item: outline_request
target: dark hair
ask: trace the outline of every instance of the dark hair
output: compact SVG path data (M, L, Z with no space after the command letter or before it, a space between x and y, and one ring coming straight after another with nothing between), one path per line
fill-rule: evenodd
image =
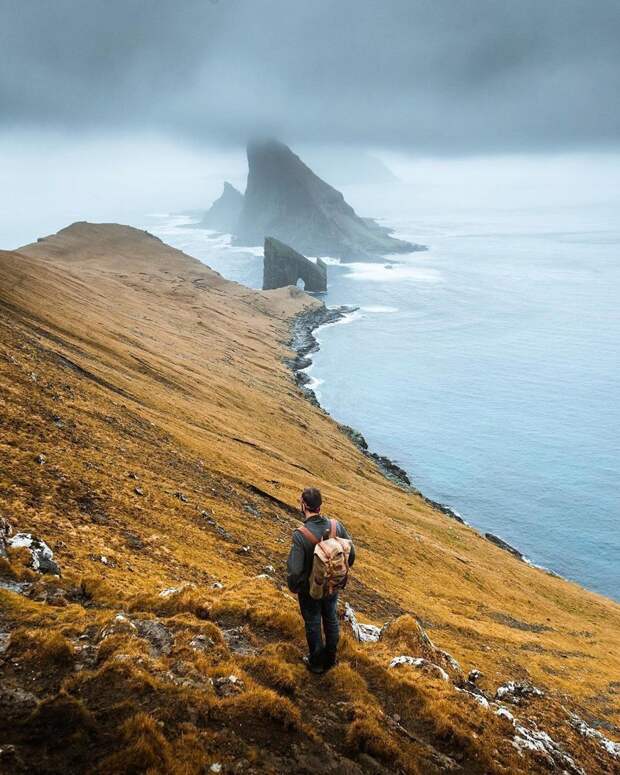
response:
M316 488L305 488L302 494L302 499L310 511L316 512L320 511L322 500L321 492Z

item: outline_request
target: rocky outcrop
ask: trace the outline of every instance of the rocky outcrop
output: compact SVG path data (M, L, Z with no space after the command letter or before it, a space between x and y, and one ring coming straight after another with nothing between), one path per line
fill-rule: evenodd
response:
M371 219L359 217L339 192L320 178L285 145L274 140L251 143L247 151L249 168L247 186L236 234L238 245L258 245L268 233L290 245L296 250L310 255L327 255L347 261L369 260L385 254L410 252L423 247L391 237L388 229L380 226Z
M264 259L263 290L269 290L296 284L299 279L303 280L305 290L309 292L327 292L327 268L324 262L319 258L316 263L311 261L285 244L272 237L266 237L264 243Z
M244 196L236 188L229 183L225 182L222 194L211 206L198 226L202 228L212 229L224 233L235 233L243 205Z

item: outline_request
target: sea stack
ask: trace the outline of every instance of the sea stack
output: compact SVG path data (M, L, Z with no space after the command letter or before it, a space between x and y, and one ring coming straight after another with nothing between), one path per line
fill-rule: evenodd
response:
M316 264L287 245L272 237L266 237L264 243L264 263L263 290L269 290L296 284L299 279L303 279L305 291L318 293L327 291L327 268L324 262L318 257Z
M235 233L243 205L243 195L233 186L229 182L225 182L222 194L212 205L210 209L206 212L202 221L200 223L198 227L212 229L224 233Z
M388 230L370 219L359 217L339 192L320 178L283 143L273 140L250 143L247 150L249 172L246 191L236 232L238 245L259 245L266 235L272 235L301 253L337 257L345 261L373 260L385 254L410 252L423 247L391 237Z

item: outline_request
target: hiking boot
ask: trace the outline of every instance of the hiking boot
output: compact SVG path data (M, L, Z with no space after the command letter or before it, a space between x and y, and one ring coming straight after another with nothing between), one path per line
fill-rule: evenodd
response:
M312 664L308 656L304 656L303 661L307 669L314 674L322 674L325 670L320 666Z

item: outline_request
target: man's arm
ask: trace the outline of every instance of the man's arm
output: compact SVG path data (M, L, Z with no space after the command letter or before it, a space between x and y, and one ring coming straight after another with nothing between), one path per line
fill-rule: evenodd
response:
M304 563L305 555L303 543L303 539L297 529L293 534L293 540L287 562L287 581L288 587L292 592L297 593L301 585L303 579Z
M350 536L348 532L342 523L338 521L337 535L343 538L349 539L351 542L351 550L349 556L349 567L353 566L356 556L355 547Z

